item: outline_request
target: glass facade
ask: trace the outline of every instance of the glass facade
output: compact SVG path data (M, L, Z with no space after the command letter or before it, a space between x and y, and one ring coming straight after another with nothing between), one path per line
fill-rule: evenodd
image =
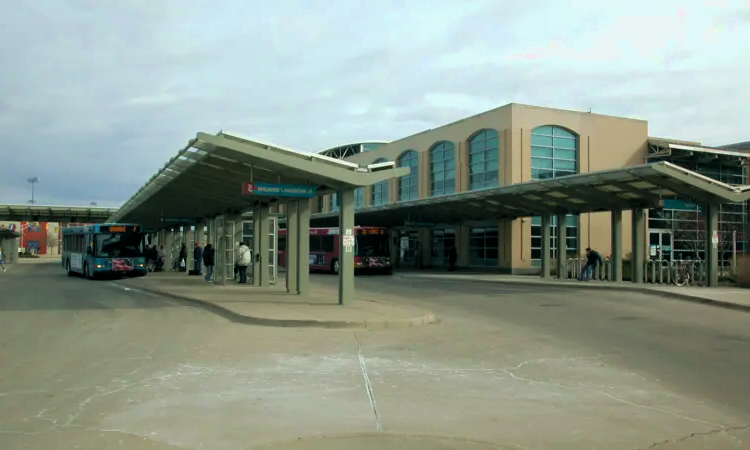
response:
M362 145L361 152L367 152L371 151L376 150L386 144L382 143L365 143L363 144Z
M560 127L548 125L534 128L531 133L531 177L535 180L552 178L575 174L578 170L578 137L570 131ZM532 267L541 267L541 216L531 217L531 259ZM566 220L566 250L568 254L578 254L578 217L574 215L567 215ZM551 235L552 257L557 259L556 217L552 217Z
M356 188L354 192L354 203L355 209L357 209L361 208L364 204L364 188L359 187L361 188Z
M495 267L498 266L498 227L484 227L482 228L472 228L470 231L469 254L469 266Z
M336 191L329 196L329 212L335 212L339 211L340 202L339 199L339 195L338 191Z
M413 150L407 150L398 158L397 165L399 167L408 167L411 173L398 179L398 201L416 200L419 198L418 187L418 178L419 174L418 165L418 153Z
M470 175L469 186L469 190L474 190L497 187L499 183L499 148L498 131L491 129L485 129L475 134L469 141L469 171Z
M455 193L456 187L455 143L448 141L442 141L433 145L429 151L430 163L430 179L431 183L430 192L431 196L438 196Z
M444 229L440 230L432 230L432 246L431 244L432 262L432 266L449 266L450 249L455 246L455 229Z
M536 216L531 218L531 251L532 267L540 267L541 256L542 252L541 247L542 239L541 216ZM579 217L575 215L568 215L566 218L566 253L565 258L574 257L578 252L578 227ZM558 254L557 235L557 217L552 215L551 220L550 242L552 250L552 258L556 259Z
M389 203L389 181L387 180L372 185L371 192L371 206L383 205ZM384 158L379 158L372 163L375 164L382 163L389 161Z

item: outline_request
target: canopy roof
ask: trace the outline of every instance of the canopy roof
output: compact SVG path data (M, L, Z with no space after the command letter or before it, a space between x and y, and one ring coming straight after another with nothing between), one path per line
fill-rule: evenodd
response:
M577 174L563 177L531 181L484 190L464 192L450 195L362 208L357 210L357 225L400 226L410 222L443 224L461 221L478 221L490 219L511 219L541 215L570 214L629 209L658 207L661 200L679 195L700 202L718 204L746 201L750 198L750 186L732 186L666 162L655 163L612 170ZM316 226L335 226L338 212L313 215Z
M225 213L241 213L255 206L268 205L278 200L268 195L244 195L242 185L248 182L313 186L321 193L341 189L365 186L407 174L408 168L395 168L395 163L361 166L356 163L334 159L323 155L303 153L246 138L227 132L221 132L215 135L200 133L141 188L115 213L109 218L111 222L139 223L149 228L165 227L170 222L194 222Z
M5 221L28 221L51 222L69 222L100 223L105 222L107 218L116 213L117 208L88 206L84 207L76 206L29 205L0 205L0 220Z

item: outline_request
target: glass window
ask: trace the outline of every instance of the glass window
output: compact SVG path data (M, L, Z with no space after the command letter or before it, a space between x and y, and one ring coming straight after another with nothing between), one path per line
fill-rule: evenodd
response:
M397 163L398 167L406 167L410 168L410 173L398 179L398 201L416 200L419 198L418 189L418 155L416 151L412 150L407 150L399 157Z
M359 187L361 188L356 188L354 192L354 197L355 209L357 209L361 208L364 204L364 192L363 188Z
M372 185L371 192L371 206L383 205L389 203L389 181L387 180ZM387 159L383 158L380 158L373 162L373 164L387 162Z
M499 146L498 132L493 129L484 129L475 134L469 141L469 162L470 172L469 189L474 190L494 187L498 186L499 156Z
M339 211L339 208L340 204L338 192L335 192L329 195L329 212L335 212Z
M442 141L433 145L429 152L431 165L431 196L437 196L455 193L455 187L456 183L455 174L455 146L453 142L447 141Z
M487 227L483 228L472 228L470 231L469 254L469 266L494 267L498 265L498 231L497 227Z
M433 266L449 266L451 249L455 246L455 230L453 229L432 230L432 246L431 244L432 262Z
M531 177L536 180L553 178L575 174L578 170L578 137L569 131L557 126L541 126L532 130L531 137ZM541 255L541 217L532 217L531 238L531 248L532 266L539 267ZM566 250L568 254L578 253L578 216L569 214L566 219ZM557 231L556 217L552 217L551 234L552 258L557 258Z

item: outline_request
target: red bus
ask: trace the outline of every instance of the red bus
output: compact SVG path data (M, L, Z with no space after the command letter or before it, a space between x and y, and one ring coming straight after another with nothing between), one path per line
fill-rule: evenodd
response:
M354 257L355 272L376 272L388 274L392 273L389 236L386 228L374 227L355 227L354 232L355 236ZM332 228L310 228L310 263L309 267L310 271L327 271L335 274L339 273L340 238L339 227ZM278 258L279 266L286 267L285 255L287 229L279 229L278 234L279 245Z

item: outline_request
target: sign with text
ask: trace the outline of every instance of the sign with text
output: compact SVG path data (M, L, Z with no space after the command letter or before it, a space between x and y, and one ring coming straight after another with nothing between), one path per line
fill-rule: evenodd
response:
M353 235L345 235L341 238L343 238L343 244L347 253L349 253L353 251L354 244L355 244Z
M138 231L138 226L127 226L114 225L110 226L101 226L99 230L103 233L124 233L129 231L136 232Z
M279 197L314 198L317 194L317 188L313 186L299 185L276 184L255 182L256 183L244 183L242 189L243 195L258 195Z

